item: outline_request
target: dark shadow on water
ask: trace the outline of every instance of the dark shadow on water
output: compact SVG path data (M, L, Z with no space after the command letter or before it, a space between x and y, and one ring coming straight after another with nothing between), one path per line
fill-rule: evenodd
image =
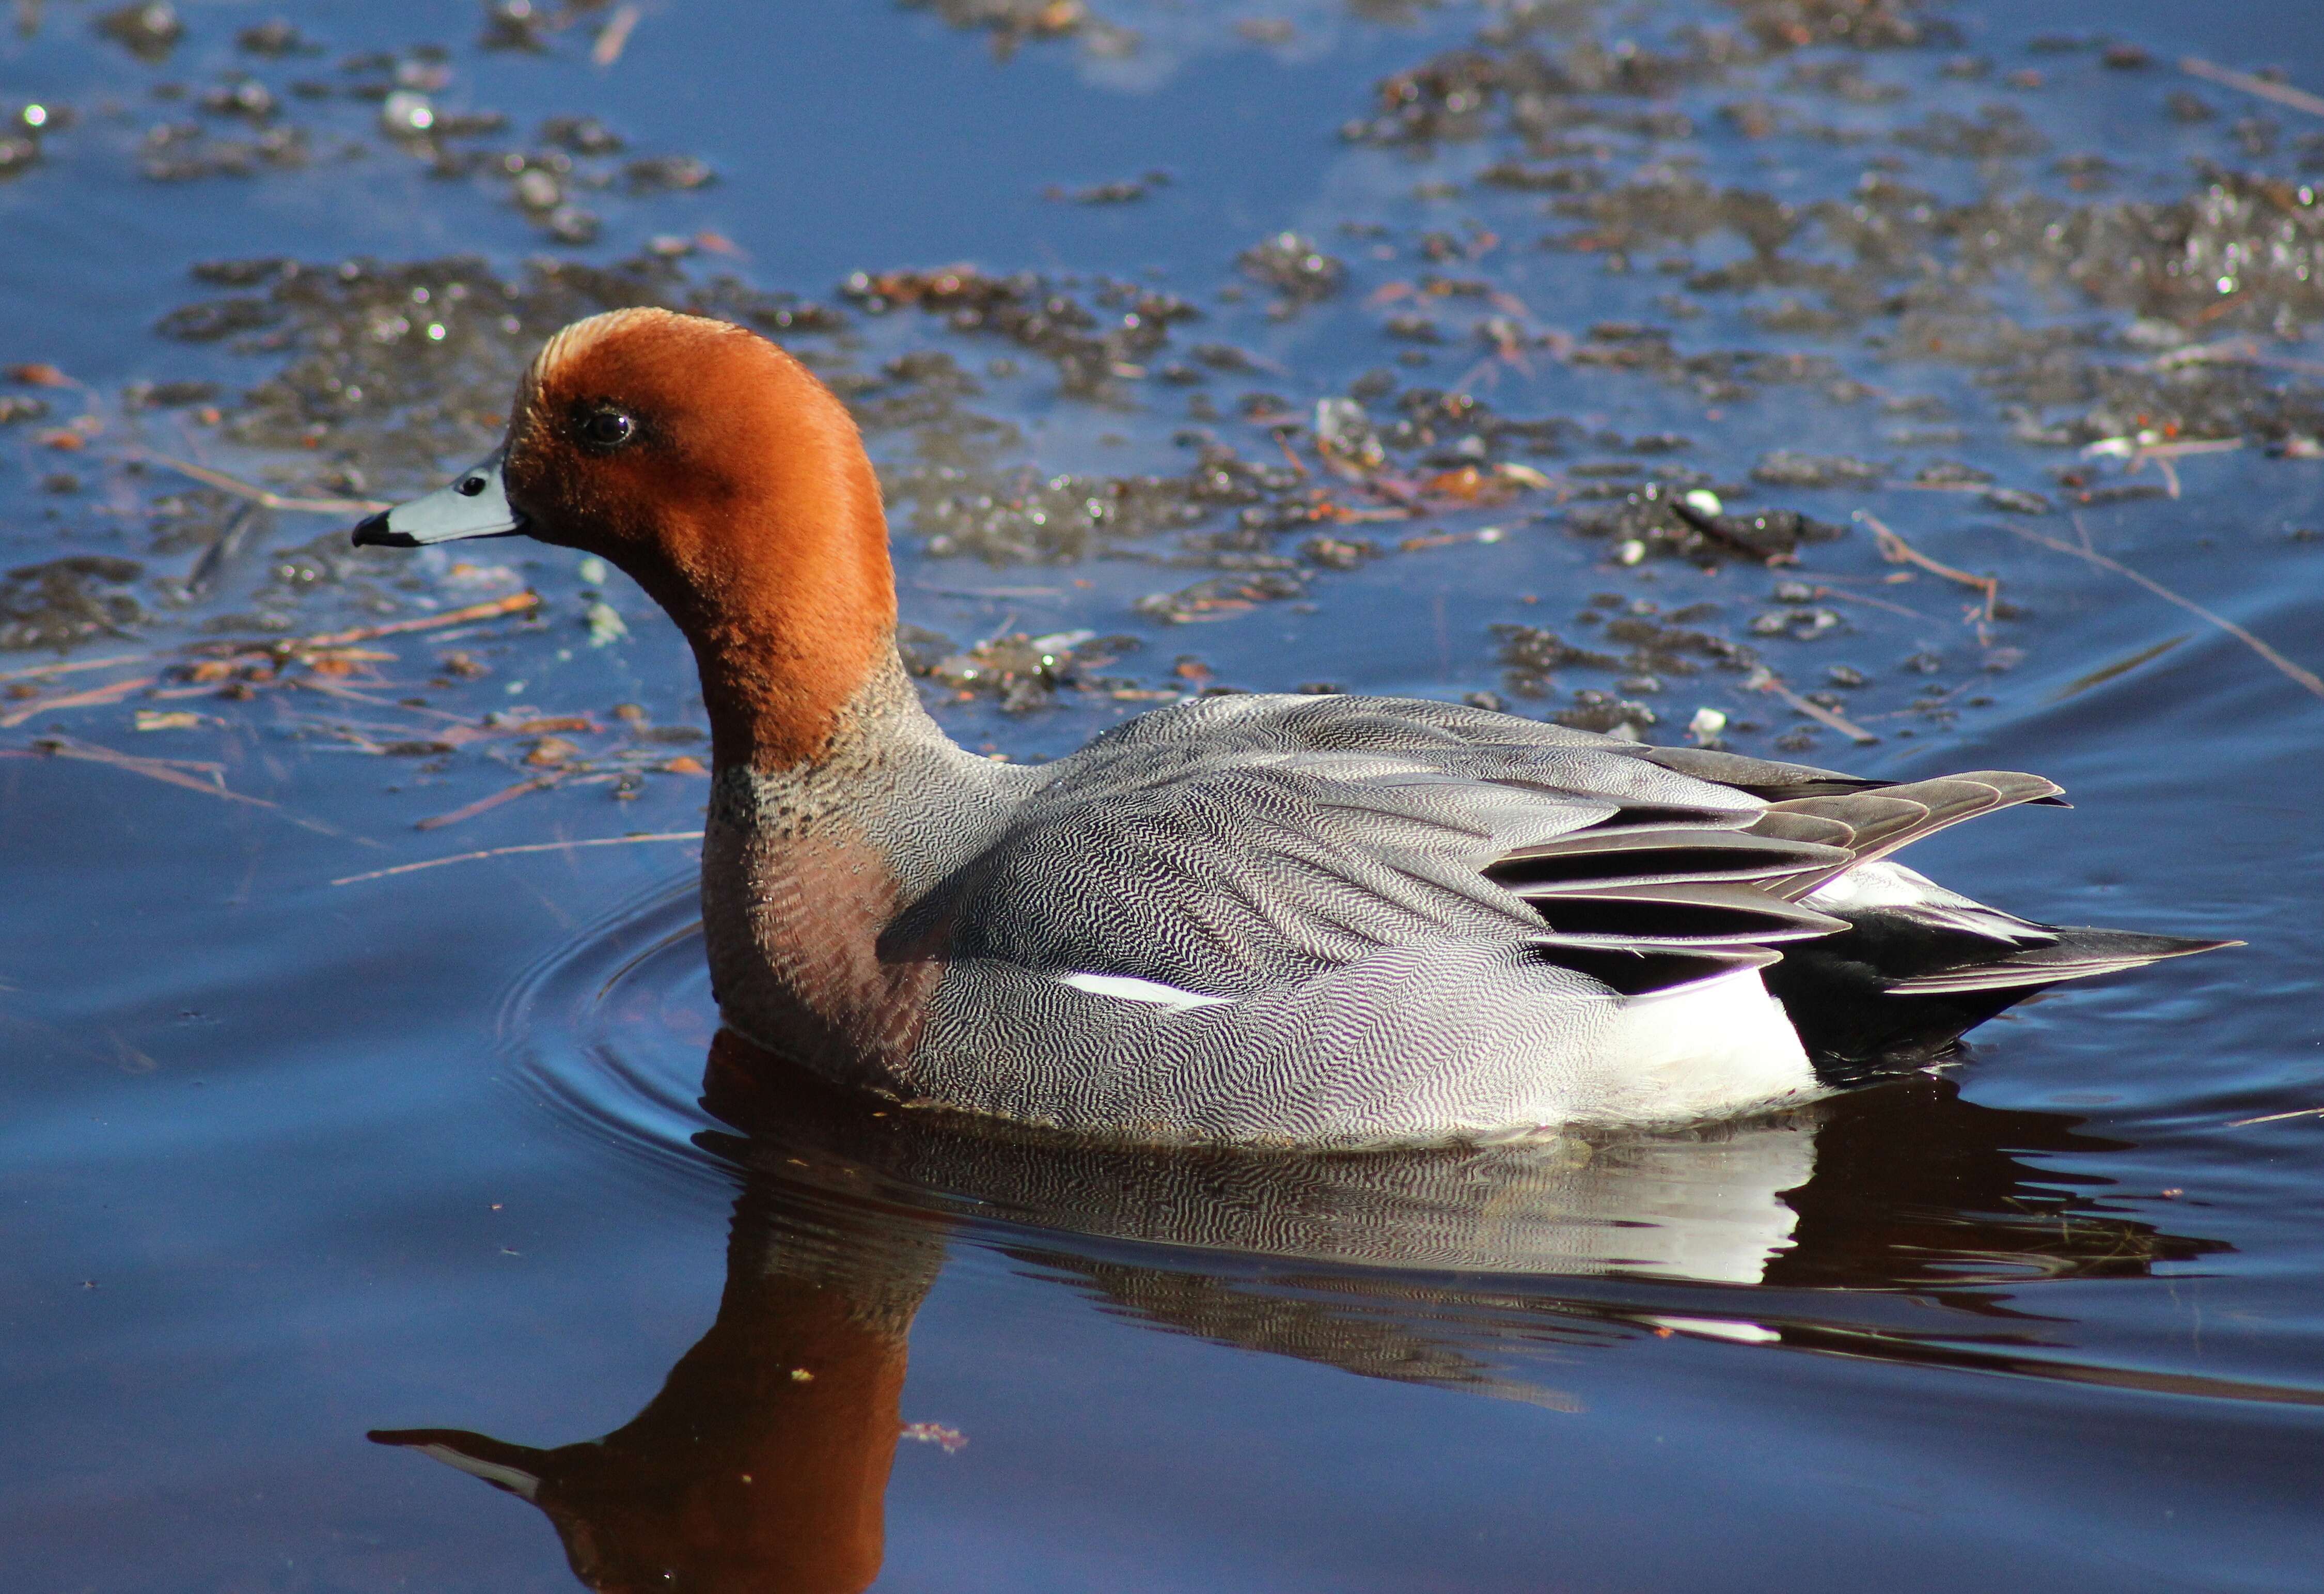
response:
M899 1405L912 1320L954 1241L989 1246L1148 1326L1385 1378L1560 1407L1571 1399L1541 1379L1539 1347L1610 1349L1645 1334L1682 1333L1761 1347L2225 1397L2324 1404L2312 1392L2080 1364L2044 1345L2012 1290L2041 1278L2132 1276L2227 1248L2106 1211L2066 1175L2024 1159L2120 1149L2061 1115L1978 1107L1944 1079L1919 1077L1773 1119L1680 1135L1466 1150L1317 1156L1104 1147L881 1105L807 1082L723 1034L710 1048L704 1103L735 1129L696 1138L740 1176L718 1318L634 1420L602 1439L544 1451L452 1428L380 1432L377 1441L417 1449L530 1501L556 1525L576 1574L592 1589L859 1590L875 1580L884 1553L883 1492L903 1429ZM1943 1338L1902 1330L1857 1308L1886 1299L1950 1306Z
M2230 1248L2220 1242L2179 1237L2105 1211L2099 1193L2110 1181L2076 1169L2069 1158L2133 1150L2130 1141L2084 1133L2072 1115L1981 1106L1965 1099L1951 1078L1923 1076L1830 1101L1816 1138L1815 1176L1784 1197L1798 1218L1792 1248L1769 1260L1762 1283L1783 1287L1912 1288L1969 1310L2003 1311L1976 1283L2052 1277L2144 1277L2155 1262L2181 1262Z

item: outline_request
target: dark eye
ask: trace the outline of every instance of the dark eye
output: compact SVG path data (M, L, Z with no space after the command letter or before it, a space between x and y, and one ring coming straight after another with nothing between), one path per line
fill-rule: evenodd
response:
M599 408L586 412L578 419L577 430L580 440L586 446L595 449L609 450L618 448L632 439L636 431L635 421L627 414L611 408Z

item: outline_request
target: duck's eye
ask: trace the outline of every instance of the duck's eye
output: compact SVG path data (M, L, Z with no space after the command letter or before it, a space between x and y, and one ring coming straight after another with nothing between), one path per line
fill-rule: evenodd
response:
M617 410L605 408L589 410L578 419L577 430L580 440L586 446L595 449L609 450L620 447L633 438L637 428L632 417Z

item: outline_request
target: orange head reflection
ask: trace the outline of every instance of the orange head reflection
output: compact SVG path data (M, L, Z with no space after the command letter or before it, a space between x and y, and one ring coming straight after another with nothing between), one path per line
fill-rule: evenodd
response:
M909 1322L942 1262L941 1232L835 1208L775 1215L761 1184L740 1198L730 1239L728 1277L715 1324L676 1365L661 1390L631 1423L596 1441L540 1450L452 1428L374 1432L376 1442L414 1448L531 1502L556 1525L573 1571L586 1586L612 1594L677 1589L711 1594L852 1594L874 1581L883 1559L885 1490L900 1432Z

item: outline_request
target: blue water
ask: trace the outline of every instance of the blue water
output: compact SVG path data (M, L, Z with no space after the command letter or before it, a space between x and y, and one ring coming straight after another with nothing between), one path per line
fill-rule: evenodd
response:
M580 622L593 578L567 553L502 543L503 563L548 599L549 622L380 639L387 707L280 692L61 707L0 733L0 1542L28 1589L490 1589L859 1586L865 1500L885 1501L872 1541L886 1589L2302 1589L2315 1585L2324 1322L2319 1322L2323 1055L2314 980L2324 703L2216 624L2011 528L2071 540L2064 513L2021 521L1944 493L1766 493L1835 521L1861 502L1941 560L2000 575L2007 666L1959 619L1963 594L1895 574L1858 530L1802 568L1910 611L1847 607L1836 636L1767 645L1803 690L1849 660L1877 678L1849 698L1884 739L1799 756L1898 779L1952 769L2026 769L2067 787L2072 811L2021 811L1915 848L1913 862L2037 919L2236 937L2250 944L2129 980L2053 993L1979 1032L1943 1076L1882 1088L1770 1122L1586 1152L1248 1164L1086 1152L873 1121L842 1101L702 1100L714 1016L687 909L683 842L516 853L369 880L351 877L469 852L698 825L702 784L649 776L632 800L604 784L520 797L452 826L413 828L524 777L513 754L378 760L330 727L639 703L658 724L698 721L680 643L640 594L603 586L629 636L593 649ZM1110 12L1149 41L1130 60L1031 40L1001 60L983 35L886 5L648 10L601 70L584 58L601 13L535 58L475 49L467 6L315 5L293 18L324 54L244 61L231 42L260 13L188 4L187 39L150 66L91 31L92 7L51 5L35 32L0 40L0 101L71 104L79 122L0 189L0 356L55 362L106 405L134 381L209 379L239 389L271 370L266 354L168 342L150 329L204 290L187 267L222 256L613 260L654 235L721 234L762 288L821 296L853 271L973 262L1058 274L1153 273L1276 369L1210 390L1305 402L1394 355L1365 300L1423 270L1412 235L1464 217L1517 241L1452 272L1488 274L1543 326L1650 317L1673 279L1519 244L1545 229L1538 194L1415 198L1416 184L1468 179L1504 144L1417 157L1349 145L1374 80L1466 39L1478 14L1442 5L1384 26L1321 5L1296 6L1293 43L1248 38L1234 6ZM1511 528L1314 577L1305 606L1165 627L1130 606L1209 574L1130 557L996 569L898 541L906 620L971 640L1083 628L1146 640L1122 668L1150 686L1197 654L1219 681L1446 696L1501 688L1496 622L1571 628L1586 593L1722 606L1722 625L1792 573L1609 562L1604 544L1477 510L1429 522ZM371 134L373 107L285 102L368 153L295 171L158 186L134 173L157 81L205 88L240 60L272 84L435 40L450 51L444 107L601 117L648 153L706 159L719 174L695 192L586 201L602 213L599 244L558 250L483 183L443 182ZM2107 150L2132 172L2119 191L2184 192L2186 160L2229 158L2228 124L2257 107L2168 66L2181 52L2324 91L2324 23L2311 7L1961 4L1941 52L1873 53L1862 64L1922 97L1896 109L1835 107L1771 82L1818 116L1907 118L2010 91L1946 88L1932 62L1958 47L2039 69L2021 92L2056 151ZM1682 389L1545 358L1494 375L1508 412L1688 434L1684 456L1724 481L1774 447L1966 460L2053 493L1962 371L1884 364L1845 336L1769 339L1718 299L1682 335L1701 346L1820 349L1895 390L1949 397L1961 439L1896 444L1895 416L1783 388L1707 405ZM2179 461L2185 495L2091 509L2094 548L2324 669L2324 465L2257 447ZM114 450L60 451L0 429L0 555L10 568L65 553L126 554L167 576L193 555L154 548ZM1135 409L1059 397L1036 361L984 401L1042 472L1181 469L1184 394L1140 389ZM631 1438L561 1464L614 1480L596 1491L551 1482L528 1505L369 1431L453 1428L549 1447ZM1258 292L1226 303L1234 255L1296 226L1348 259L1354 286L1333 304L1272 322ZM1719 181L1845 190L1844 157L1794 142L1763 152L1731 136L1727 86L1685 97ZM278 554L341 523L278 515L221 590L73 656L173 649L245 604ZM1059 751L1136 705L1065 694L1058 707L1011 717L985 702L943 708L962 741L1020 756ZM899 1418L923 1430L815 1428L794 1396L835 1399L903 1352ZM1675 740L1696 705L1801 723L1717 673L1671 682L1654 735ZM404 617L510 591L435 562L387 594ZM810 1509L784 1563L731 1473L779 1478ZM1007 351L904 317L859 320L868 354L941 344L971 364ZM1989 698L1949 723L1904 713L1907 654ZM2107 32L2153 51L2144 72L2109 70L2090 53L2029 54L2034 33ZM1173 177L1134 205L1079 207L1042 198L1158 168ZM151 769L57 752L220 765L225 787L271 807L151 779ZM386 618L336 588L308 599L303 630ZM1972 162L1928 162L1913 179L1966 196L1988 179ZM1454 385L1480 352L1460 340L1406 379ZM2223 114L2192 128L2156 111L2189 86ZM1603 35L1654 37L1678 14L1640 6ZM795 1383L770 1359L806 1340L825 1376ZM492 672L429 686L453 645ZM191 728L139 731L134 715L190 708ZM1337 229L1391 226L1393 260Z

